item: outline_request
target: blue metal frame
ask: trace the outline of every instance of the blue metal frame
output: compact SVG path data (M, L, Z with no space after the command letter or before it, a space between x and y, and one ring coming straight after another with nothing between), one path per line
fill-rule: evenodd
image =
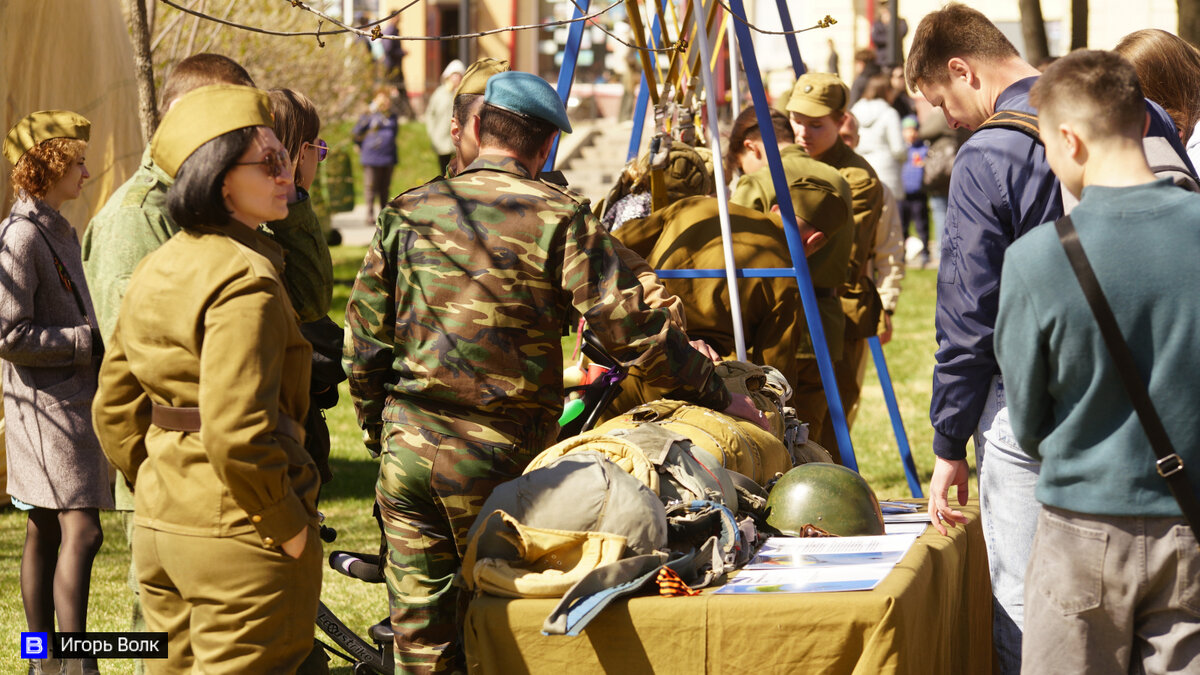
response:
M565 108L567 106L574 77L585 21L578 20L585 15L589 8L591 0L576 0L575 9L573 16L574 21L570 26L568 37L556 89ZM558 134L555 138L551 151L543 168L544 171L553 171L562 134Z
M770 108L762 81L751 35L746 23L736 17L747 18L742 0L730 0L730 7L735 15L734 22L738 38L738 45L755 108L761 135L774 185L781 218L794 267L792 271L797 281L806 318L843 463L857 472L858 467L837 386L831 358L817 307L817 301L796 221L796 217L770 116Z
M791 59L794 71L797 77L801 76L807 72L801 57L796 36L793 32L794 30L789 11L787 7L786 0L775 0L779 11L782 30L786 32L785 38Z
M638 156L649 102L649 87L647 79L643 71L633 114L633 127L626 161L632 161ZM661 47L662 38L661 33L661 22L655 21L651 33L652 46L657 49ZM659 12L665 11L666 3L670 0L662 0L659 6Z
M923 493L909 445L888 369L880 341L878 336L872 336L867 340L871 351L884 394L897 443L906 478L911 494L915 498L923 498Z

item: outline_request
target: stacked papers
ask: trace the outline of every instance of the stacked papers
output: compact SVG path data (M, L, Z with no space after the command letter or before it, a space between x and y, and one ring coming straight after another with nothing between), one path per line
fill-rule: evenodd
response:
M767 540L756 556L724 586L717 590L717 594L791 593L871 590L885 577L910 548L921 532L875 536L822 538L801 538L773 537Z
M885 524L894 523L929 523L928 513L917 505L905 502L880 501L880 505Z

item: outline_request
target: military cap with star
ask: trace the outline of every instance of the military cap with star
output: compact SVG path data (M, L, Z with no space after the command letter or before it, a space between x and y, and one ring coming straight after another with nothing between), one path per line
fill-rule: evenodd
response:
M42 142L56 138L69 138L85 141L89 140L91 123L81 115L68 110L48 110L31 113L21 120L8 132L3 143L3 154L14 167L25 153Z
M570 133L572 129L565 107L554 88L545 80L533 74L517 71L499 73L488 80L484 101L488 105L503 109L521 116L539 119L550 123L565 133Z
M830 73L806 73L797 80L787 107L788 112L795 112L810 117L822 117L847 110L850 91L838 76Z

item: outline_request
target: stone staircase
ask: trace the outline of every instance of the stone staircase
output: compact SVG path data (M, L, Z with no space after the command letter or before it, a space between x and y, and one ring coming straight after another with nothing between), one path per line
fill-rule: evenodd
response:
M573 189L588 197L594 203L606 196L624 167L633 125L632 121L618 122L601 119L576 125L576 133L571 136L578 136L571 148L562 147L558 164ZM648 124L643 133L643 147L648 143L652 127Z

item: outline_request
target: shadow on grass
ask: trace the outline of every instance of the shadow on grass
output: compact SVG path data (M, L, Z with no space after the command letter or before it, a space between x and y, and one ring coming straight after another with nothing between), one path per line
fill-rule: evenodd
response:
M375 485L378 474L378 461L367 456L362 459L350 459L335 456L330 458L330 464L334 477L332 481L321 488L321 501L360 500L374 501Z

